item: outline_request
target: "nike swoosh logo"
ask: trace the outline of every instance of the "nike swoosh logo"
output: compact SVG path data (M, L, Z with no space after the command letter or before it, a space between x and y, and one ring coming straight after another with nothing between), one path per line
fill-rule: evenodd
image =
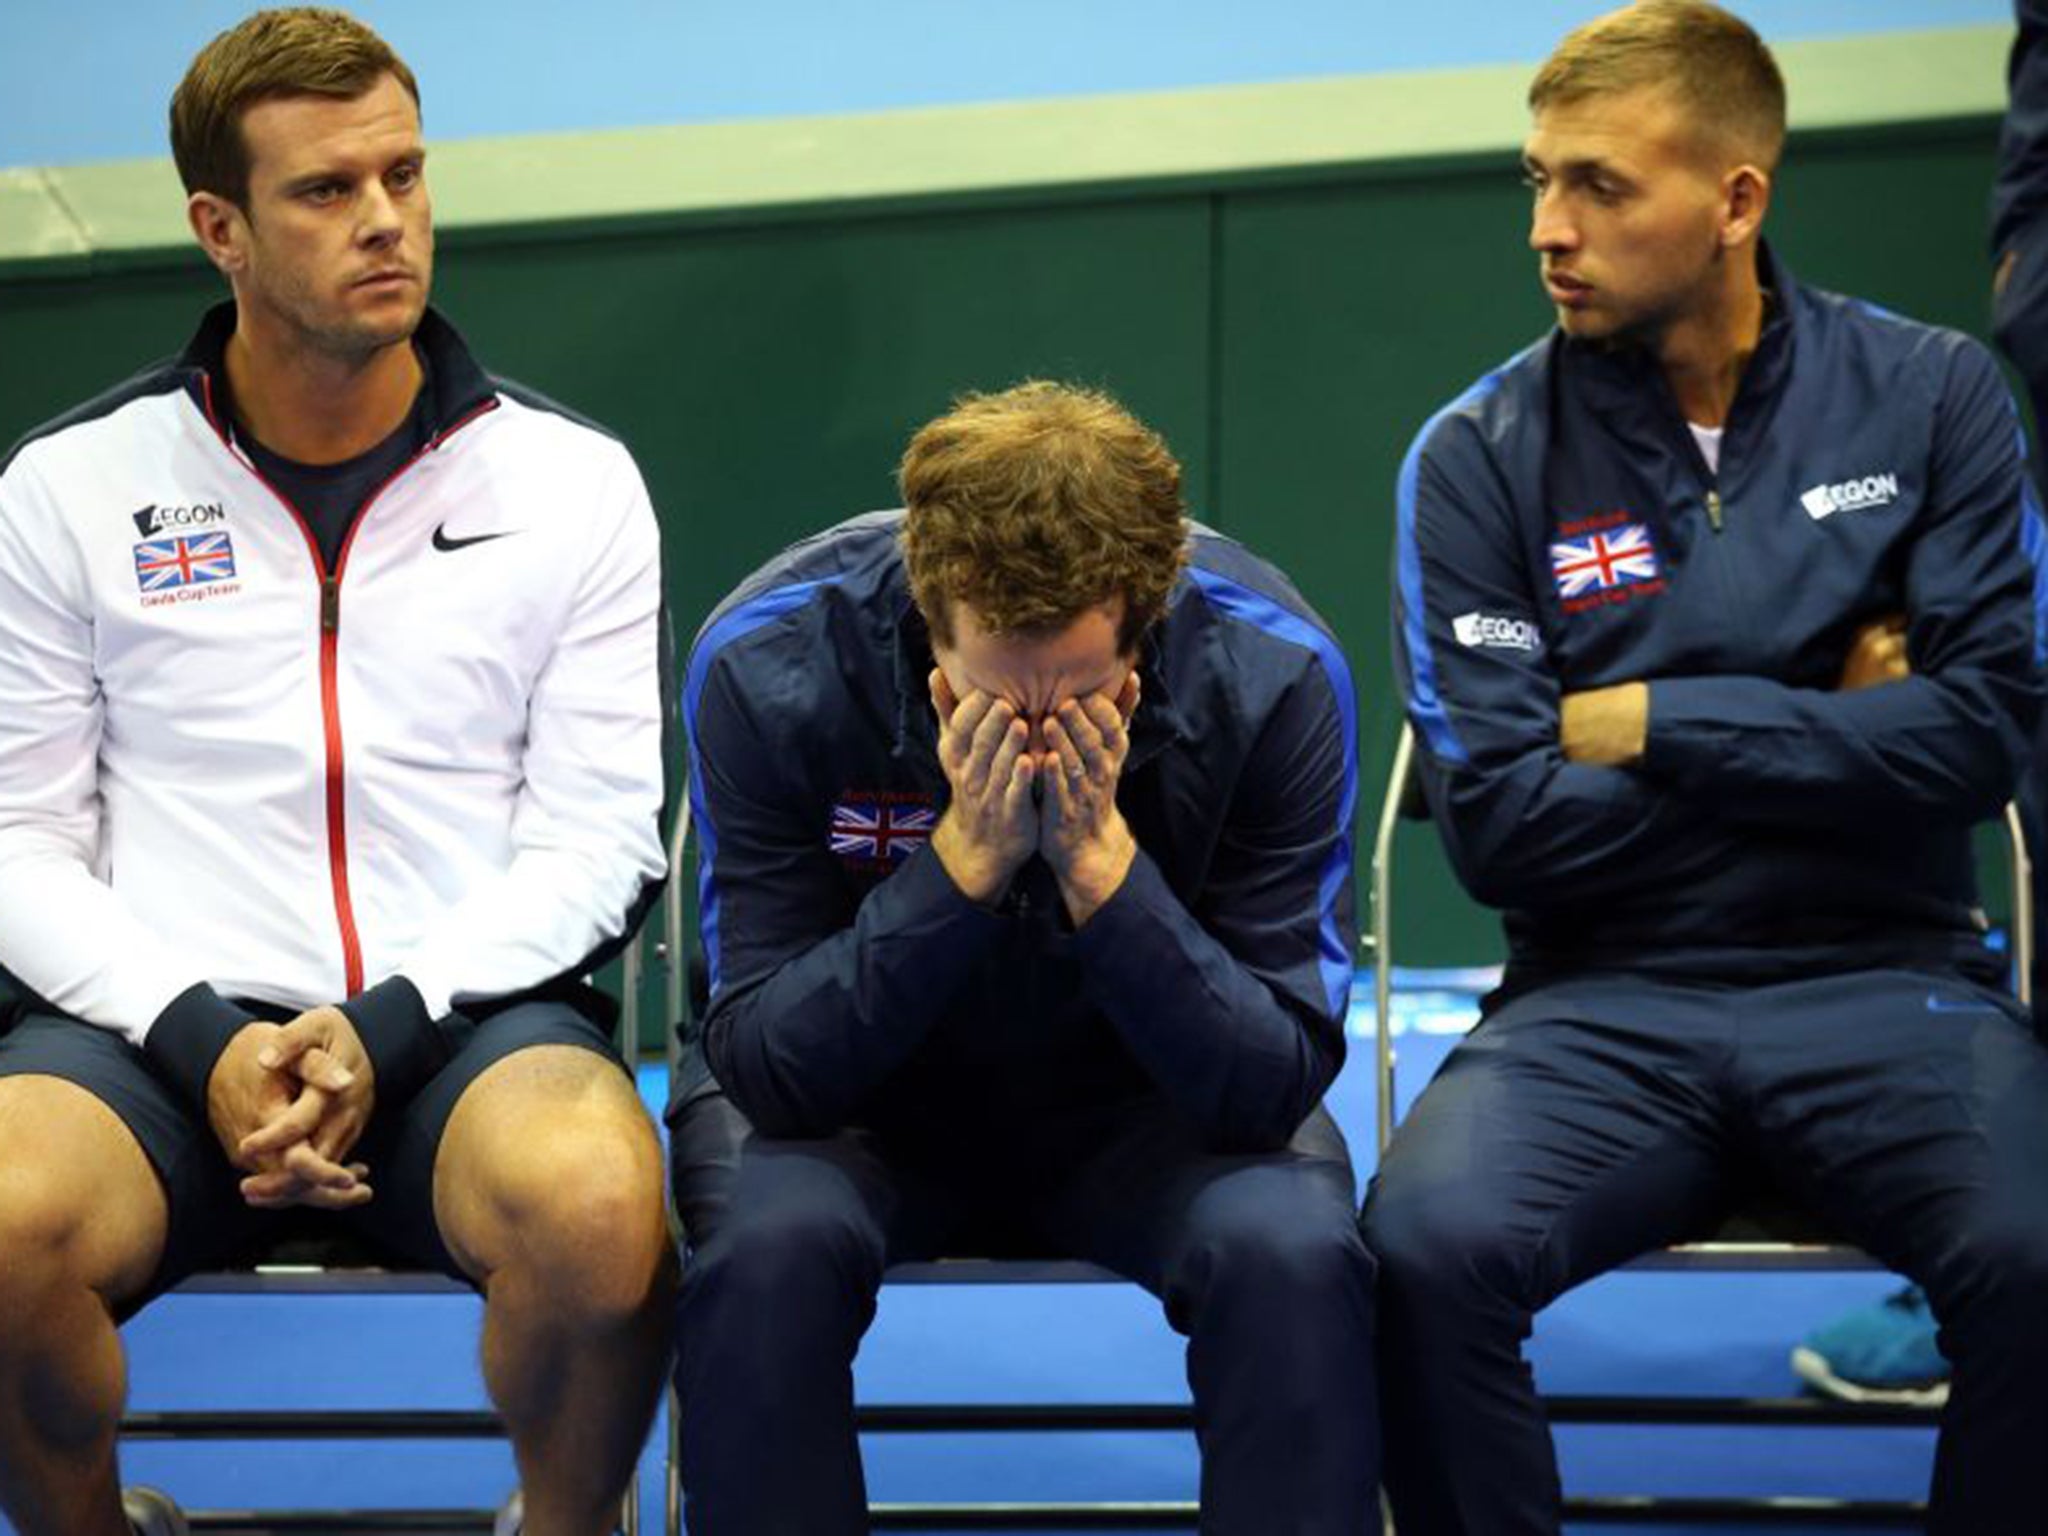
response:
M451 552L473 545L508 536L521 530L504 530L471 536L451 537L447 535L444 524L436 527L432 536L432 545L438 551Z
M1966 1013L2001 1012L1997 1005L1988 1002L1951 1000L1942 998L1936 994L1930 992L1926 999L1926 1007L1929 1012Z

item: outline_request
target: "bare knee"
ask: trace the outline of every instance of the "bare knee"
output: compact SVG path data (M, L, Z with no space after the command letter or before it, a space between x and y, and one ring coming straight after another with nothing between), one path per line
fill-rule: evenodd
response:
M560 1314L598 1321L630 1317L670 1300L676 1269L664 1215L659 1151L651 1129L638 1116L579 1115L566 1117L531 1136L519 1152L478 1173L467 1207L475 1217L470 1246L482 1257L487 1287L510 1283Z
M22 1077L0 1080L0 1249L0 1318L33 1315L70 1291L91 1291L110 1305L138 1293L154 1271L163 1247L167 1216L162 1190L142 1150L111 1112L83 1090L60 1080ZM0 1350L34 1343L36 1329L0 1327Z

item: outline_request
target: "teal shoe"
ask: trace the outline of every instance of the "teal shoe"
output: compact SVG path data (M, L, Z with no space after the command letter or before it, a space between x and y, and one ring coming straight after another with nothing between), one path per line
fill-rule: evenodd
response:
M1794 1372L1814 1390L1843 1401L1941 1408L1948 1400L1950 1366L1936 1344L1936 1325L1924 1293L1914 1286L1874 1304L1848 1312L1814 1331L1790 1355Z

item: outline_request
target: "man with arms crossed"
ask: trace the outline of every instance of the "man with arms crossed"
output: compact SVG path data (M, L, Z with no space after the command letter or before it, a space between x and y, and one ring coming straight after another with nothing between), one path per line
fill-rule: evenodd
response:
M1042 383L970 399L916 434L901 464L906 513L855 518L791 548L735 590L699 634L686 681L710 1004L671 1110L677 1196L691 1250L678 1317L681 1470L695 1536L838 1536L867 1529L849 1369L889 1261L961 1253L1079 1255L1143 1283L1186 1335L1202 1458L1202 1530L1227 1536L1376 1531L1376 1414L1369 1370L1373 1271L1351 1220L1348 1153L1320 1101L1341 1060L1348 990L1355 717L1348 669L1327 630L1274 568L1185 519L1178 467L1159 438L1103 396Z
M240 1253L291 1205L331 1210L408 1259L466 1278L486 1295L483 1371L515 1444L531 1536L608 1531L658 1391L672 1293L656 1139L580 976L627 935L662 874L658 530L634 464L617 442L483 373L428 301L432 232L415 80L381 39L339 12L261 12L203 49L172 102L173 143L195 235L232 290L181 354L29 436L0 467L0 965L18 983L0 1035L0 1314L37 1323L0 1330L0 1504L24 1536L94 1536L181 1523L161 1498L121 1499L113 1454L124 1381L116 1321L186 1274Z
M1974 343L1799 284L1759 239L1784 131L1784 92L1772 58L1745 24L1701 0L1647 0L1575 31L1537 74L1524 162L1534 195L1532 237L1559 328L1454 401L1423 429L1401 475L1396 644L1429 797L1455 867L1476 896L1507 911L1507 979L1396 1136L1364 1215L1382 1269L1389 1489L1402 1536L1556 1532L1560 1498L1552 1447L1521 1348L1534 1313L1571 1285L1654 1247L1701 1234L1752 1180L1778 1187L1928 1289L1958 1371L1935 1469L1931 1528L1950 1536L2034 1530L2048 1488L2048 1065L1975 919L1969 830L2010 795L2039 706L2030 568L2021 548L2022 457L2010 402L1988 353Z

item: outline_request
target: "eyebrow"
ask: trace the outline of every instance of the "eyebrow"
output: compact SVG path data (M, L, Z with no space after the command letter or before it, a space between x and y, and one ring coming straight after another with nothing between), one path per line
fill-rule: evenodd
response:
M283 191L288 195L330 182L346 183L354 179L352 171L342 164L331 164L307 170L282 182ZM423 144L416 144L390 157L379 171L380 175L396 166L411 164L423 168L428 153Z
M1632 185L1636 183L1636 177L1610 159L1599 157L1579 157L1566 160L1555 166L1547 165L1538 157L1525 150L1520 157L1523 170L1558 177L1583 180L1590 177L1601 176Z

